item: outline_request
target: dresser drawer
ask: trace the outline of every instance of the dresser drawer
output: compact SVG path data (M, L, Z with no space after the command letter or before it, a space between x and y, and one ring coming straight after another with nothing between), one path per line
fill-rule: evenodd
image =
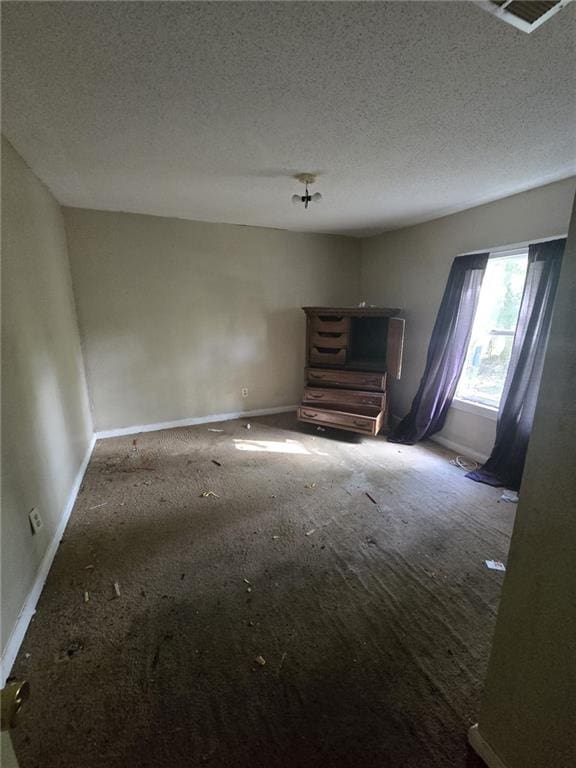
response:
M353 408L366 406L383 410L385 409L385 396L384 394L361 391L348 390L335 388L322 388L306 387L304 391L303 404L337 407L341 406L340 410L346 410L347 406Z
M310 363L316 363L322 365L341 365L345 363L346 359L346 348L342 349L311 345L309 355L309 359Z
M325 316L311 316L310 327L312 334L318 333L346 333L349 331L350 323L350 318L339 316L323 315Z
M371 409L365 408L357 412L326 409L301 405L298 409L298 419L304 422L317 424L373 436L377 435L381 428L384 415L382 411L376 408Z
M336 333L318 332L312 334L310 344L313 346L320 348L324 347L328 348L343 349L348 347L348 334L344 333Z
M338 370L328 370L312 368L307 368L305 372L307 382L312 385L341 387L349 389L360 389L385 392L386 388L386 373L370 373L354 371ZM311 362L315 362L311 357Z

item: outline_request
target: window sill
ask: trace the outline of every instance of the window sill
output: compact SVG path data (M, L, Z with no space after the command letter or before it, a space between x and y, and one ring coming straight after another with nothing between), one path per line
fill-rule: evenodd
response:
M462 399L454 398L450 408L478 415L496 422L498 416L498 409L492 406L482 404Z

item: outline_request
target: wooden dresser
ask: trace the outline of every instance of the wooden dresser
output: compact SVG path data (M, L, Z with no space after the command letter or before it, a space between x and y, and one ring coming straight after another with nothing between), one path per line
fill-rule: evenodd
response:
M390 379L399 379L401 374L404 327L404 319L397 316L401 310L378 307L361 308L343 307L303 307L307 317L307 331L305 381L303 400L298 409L298 417L300 421L376 436L386 423L388 408L388 387Z

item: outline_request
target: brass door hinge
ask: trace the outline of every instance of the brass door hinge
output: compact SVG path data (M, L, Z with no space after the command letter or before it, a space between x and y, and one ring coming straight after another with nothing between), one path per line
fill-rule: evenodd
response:
M20 710L29 697L30 688L28 681L13 681L8 683L0 692L0 728L3 732L15 727L17 720L17 715Z

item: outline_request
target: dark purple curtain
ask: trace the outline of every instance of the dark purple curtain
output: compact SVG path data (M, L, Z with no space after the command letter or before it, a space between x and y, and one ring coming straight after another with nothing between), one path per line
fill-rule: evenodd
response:
M411 444L428 437L442 429L460 377L466 354L485 269L489 253L460 256L454 260L429 344L425 370L409 413L398 425L388 440L396 443Z
M468 473L465 477L494 486L503 486L517 491L520 487L528 444L534 417L540 382L565 243L565 238L529 246L528 268L510 360L500 405L495 444L489 459L480 469Z

